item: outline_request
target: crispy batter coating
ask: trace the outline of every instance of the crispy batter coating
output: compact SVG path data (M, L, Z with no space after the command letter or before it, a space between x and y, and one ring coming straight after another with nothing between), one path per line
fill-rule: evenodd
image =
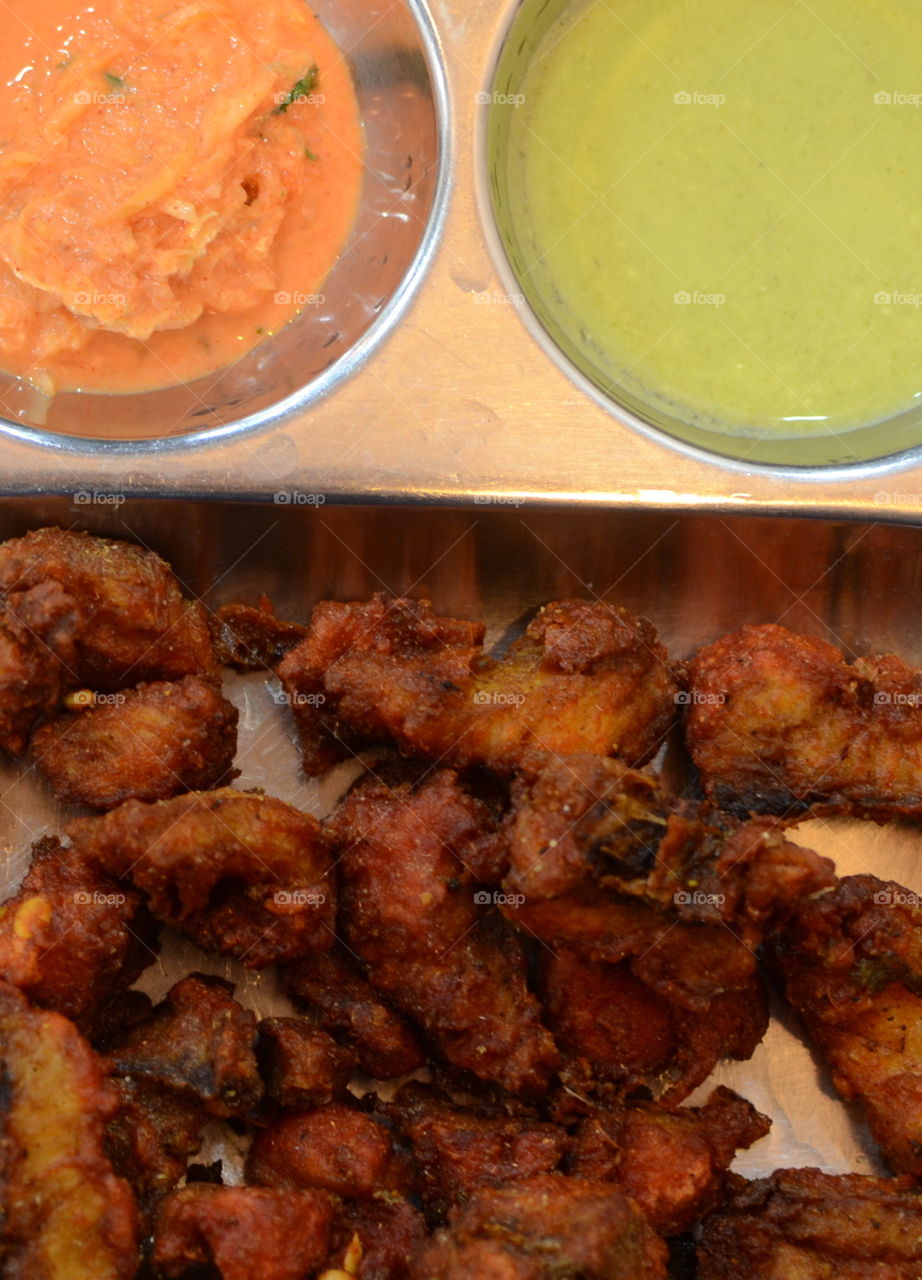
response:
M922 907L917 896L895 883L864 875L844 878L833 891L806 902L797 916L776 940L775 954L784 978L786 994L830 1064L835 1087L843 1097L862 1101L872 1134L895 1170L922 1176Z
M77 603L79 616L76 633L75 680L97 690L115 690L146 680L170 680L215 667L204 607L182 597L178 583L169 566L157 554L129 543L46 527L0 544L0 593L23 591L47 583L58 583Z
M107 814L74 821L66 830L79 853L116 875L130 878L149 895L151 910L157 918L182 930L202 947L238 957L249 967L258 968L331 946L335 913L335 892L329 848L316 820L276 798L224 788L206 793L193 793L150 804L132 800Z
M104 1127L117 1105L97 1057L68 1020L55 1012L37 1010L13 987L0 982L0 1096L3 1106L3 1127L0 1145L0 1272L10 1280L131 1280L138 1266L137 1213L128 1184L115 1176L103 1148Z
M358 1280L407 1280L410 1273L410 1259L426 1238L427 1230L424 1218L407 1200L391 1193L382 1193L371 1199L343 1202L337 1209L334 1227L334 1249L319 1280L327 1280L327 1268L333 1271L335 1280L341 1280L346 1262L359 1257L358 1269L345 1274L355 1274Z
M295 1003L307 1006L311 1016L330 1034L343 1040L355 1051L361 1071L375 1079L388 1080L408 1074L425 1065L426 1055L415 1032L407 1021L376 991L342 948L337 946L325 952L317 952L283 967L283 987Z
M451 766L485 765L499 773L513 772L530 746L564 754L582 751L621 756L632 764L652 754L675 717L676 675L649 622L608 604L566 599L546 606L500 660L483 654L483 625L435 616L428 601L417 602L378 595L365 604L321 603L315 608L307 638L286 656L278 670L299 726L307 773L320 773L345 749L365 741L393 740L406 755L430 755Z
M283 1193L263 1188L215 1186L199 1183L173 1192L162 1202L157 1221L153 1259L157 1273L166 1277L181 1277L196 1264L212 1264L224 1280L302 1280L321 1264L328 1253L333 1212L329 1198L318 1192L304 1191Z
M163 1196L175 1188L186 1175L189 1158L200 1150L201 1132L209 1117L204 1107L196 1097L163 1087L144 1078L128 1078L113 1076L112 1083L119 1100L119 1107L106 1128L105 1150L116 1172L129 1182L137 1199L144 1236L152 1234L157 1207Z
M738 1150L747 1148L770 1131L770 1121L734 1092L722 1087L714 1090L705 1106L668 1111L652 1103L639 1103L593 1113L581 1122L570 1145L569 1171L573 1176L615 1182L640 1207L652 1228L662 1236L674 1236L689 1231L696 1220L717 1209L726 1195L728 1168Z
M60 1012L89 1030L106 1000L125 991L156 957L156 934L137 891L123 886L50 836L34 844L30 867L17 893L0 905L0 979L19 987L34 1003Z
M562 1077L579 1092L609 1096L611 1085L616 1096L646 1089L667 1105L675 1105L690 1094L723 1058L749 1059L764 1035L768 1024L767 1000L760 978L754 973L741 988L714 994L703 1009L684 1007L639 979L626 963L612 964L586 959L573 950L561 947L545 955L542 966L544 1003L550 1028L569 1059Z
M486 1108L463 1107L453 1103L446 1093L413 1081L401 1088L386 1113L395 1118L410 1141L418 1175L418 1191L429 1216L441 1222L450 1208L468 1199L481 1186L497 1187L558 1168L564 1153L567 1134L555 1125L531 1119L505 1116Z
M218 977L192 974L176 983L148 1017L127 1031L108 1051L114 1071L121 1075L141 1078L198 1098L210 1114L218 1117L245 1116L253 1111L264 1092L255 1057L256 1017L233 999L234 985Z
M559 1059L552 1040L541 1022L537 1003L526 987L523 954L499 915L479 915L472 873L466 867L467 849L492 838L492 812L461 788L455 773L442 769L418 784L397 781L393 786L370 776L354 787L327 822L327 829L339 849L343 907L341 918L347 944L364 959L371 983L422 1026L449 1063L515 1092L537 1093L546 1087Z
M699 1249L700 1280L751 1280L755 1277L810 1280L917 1280L922 1266L922 1196L909 1178L883 1179L852 1174L835 1176L810 1168L777 1170L771 1177L743 1184L723 1210L705 1221Z
M243 671L272 671L289 651L307 635L307 626L277 618L267 597L262 596L257 607L231 603L221 606L209 620L217 663Z
M230 781L237 742L238 710L223 696L216 680L196 675L176 681L143 683L127 692L104 695L86 710L61 713L34 733L30 744L39 769L51 783L60 801L101 810L111 809L130 799L149 801L168 798L184 791L206 789Z
M278 1188L319 1188L347 1198L367 1198L379 1191L409 1192L412 1185L412 1172L405 1157L395 1149L391 1135L383 1124L352 1107L334 1103L314 1110L285 1113L255 1136L247 1161L246 1172L248 1183Z
M555 757L535 752L511 786L512 807L505 823L510 857L509 888L531 899L550 899L599 884L676 911L685 920L727 924L751 949L804 897L835 882L833 862L786 840L780 823L768 818L742 824L711 807L676 800L666 795L654 779L623 767L618 761L591 756Z
M777 625L747 626L701 650L690 665L691 700L686 723L688 743L708 795L726 809L785 814L813 805L880 816L922 813L922 673L892 656L862 658L849 665L840 650L825 641L799 635Z
M655 1280L666 1277L666 1247L647 1225L639 1209L613 1185L545 1173L501 1189L483 1188L451 1215L450 1228L440 1231L416 1254L411 1271L412 1280L552 1280L578 1276L581 1280Z
M342 947L334 946L328 951L317 951L284 967L282 974L283 987L295 1003L309 1007L310 1014L328 1033L343 1039L356 1053L360 1069L377 1080L393 1080L425 1065L426 1056L415 1031L379 994Z
M349 1080L357 1068L357 1055L351 1050L336 1043L329 1035L302 1018L279 1017L262 1020L258 1025L257 1056L268 1096L283 1108L303 1109L324 1105L344 1095Z
M0 601L0 747L16 757L26 749L29 731L36 718L54 708L67 688L77 682L75 639L78 626L78 610L75 600L56 583L45 582L25 591L12 593Z

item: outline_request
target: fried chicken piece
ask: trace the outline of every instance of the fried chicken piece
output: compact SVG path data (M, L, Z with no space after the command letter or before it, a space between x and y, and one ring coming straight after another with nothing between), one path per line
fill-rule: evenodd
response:
M356 1052L360 1070L375 1079L388 1080L408 1074L425 1065L427 1059L418 1037L407 1021L388 1004L340 947L334 947L328 951L315 953L284 966L282 974L284 991L295 1003L308 1006L311 1015L325 1031L342 1039Z
M723 807L745 812L791 814L813 805L882 817L922 813L922 673L892 656L868 657L848 663L839 649L824 641L795 634L778 625L747 626L699 651L690 666L690 700L686 723L688 743L708 795Z
M38 766L62 802L109 810L130 799L149 801L169 798L183 791L208 789L234 778L233 763L237 742L238 711L222 694L217 681L196 675L178 681L143 683L126 692L105 695L87 710L60 714L34 732L30 745Z
M201 1132L209 1116L198 1098L152 1082L144 1077L130 1078L114 1076L111 1083L119 1098L119 1107L106 1128L105 1150L116 1172L129 1182L137 1199L144 1236L149 1236L153 1230L157 1207L164 1196L186 1177L188 1160L200 1150Z
M412 1188L412 1172L404 1155L396 1150L390 1134L383 1124L352 1107L333 1103L313 1110L284 1113L255 1136L247 1161L246 1174L249 1183L282 1189L319 1188L346 1198L369 1198L379 1191L405 1194Z
M640 1207L652 1229L662 1236L674 1236L689 1231L696 1220L718 1208L726 1196L728 1168L738 1150L747 1148L770 1131L770 1121L734 1092L722 1087L714 1090L705 1106L668 1111L652 1103L638 1103L597 1112L582 1120L572 1140L568 1169L576 1177L614 1182Z
M468 850L494 838L491 810L464 790L453 772L442 769L418 784L367 779L355 786L327 821L327 831L339 848L343 907L341 916L346 942L365 961L371 983L421 1026L449 1063L515 1092L536 1093L546 1088L559 1059L553 1041L541 1023L538 1004L527 989L522 951L500 917L488 914L478 918L473 876L467 868Z
M743 1184L719 1213L705 1220L699 1250L700 1280L750 1280L757 1276L814 1280L917 1280L922 1262L922 1197L910 1178L884 1179L853 1174L834 1176L809 1168L779 1170L770 1177Z
M564 1153L567 1134L557 1126L528 1118L508 1117L485 1108L459 1107L445 1093L426 1085L414 1081L404 1086L385 1109L410 1140L418 1176L418 1192L428 1215L441 1222L450 1208L465 1201L481 1186L497 1187L558 1168Z
M632 764L651 755L673 722L678 685L674 671L649 622L602 602L563 600L546 606L500 660L483 653L484 626L436 616L427 601L417 602L378 595L364 605L323 602L314 609L307 638L281 662L278 671L300 730L306 772L318 774L346 750L368 741L393 740L405 755L428 755L456 768L482 764L503 775L514 771L529 746L564 754L585 751L603 755L618 754Z
M416 1254L410 1273L412 1280L554 1280L571 1276L586 1280L655 1280L666 1276L666 1247L647 1225L639 1209L611 1184L564 1177L558 1174L542 1174L501 1189L481 1188L463 1207L452 1212L449 1228L438 1231Z
M30 729L37 718L55 708L67 689L77 682L75 640L78 624L77 603L57 583L47 582L0 599L0 747L14 756L21 756L25 750Z
M895 1171L922 1176L922 907L918 896L896 884L864 875L843 878L835 890L808 901L775 942L775 957L783 975L787 998L803 1019L811 1036L831 1066L834 1086L848 1100L858 1099L864 1107L871 1133Z
M281 1192L263 1188L215 1186L197 1183L169 1194L159 1209L152 1260L159 1275L182 1278L196 1264L211 1265L223 1280L302 1280L319 1266L328 1254L333 1211L329 1197L315 1191Z
M34 1004L57 1010L88 1031L106 1000L125 991L156 957L156 933L138 892L122 886L51 836L33 845L31 865L17 893L0 905L0 979L19 987Z
M559 897L595 884L675 910L682 919L725 924L752 949L806 896L835 882L833 862L786 840L780 824L768 818L742 824L715 809L667 797L656 781L615 761L593 756L554 757L537 752L527 760L511 788L512 807L505 824L511 865L506 887L533 900Z
M97 1057L70 1022L58 1013L34 1009L16 988L0 982L0 1081L2 1085L3 1113L0 1134L0 1273L12 1280L132 1280L139 1263L136 1208L128 1184L116 1177L103 1149L104 1129L117 1104Z
M146 680L171 680L214 669L214 657L204 609L200 603L184 599L177 581L168 564L153 552L125 542L52 528L44 528L0 544L0 593L18 592L49 583L57 583L78 605L74 683L96 690L116 690Z
M741 989L714 994L703 1010L684 1008L639 979L625 962L614 964L588 960L566 947L545 955L542 966L544 1005L556 1041L570 1058L562 1077L579 1091L608 1096L610 1084L619 1095L646 1089L666 1105L676 1105L708 1077L719 1061L725 1058L749 1059L764 1035L768 1024L768 1007L763 985L755 973Z
M356 1276L358 1280L407 1280L410 1273L410 1259L428 1236L424 1218L407 1200L390 1193L381 1193L370 1199L344 1202L336 1210L333 1251L320 1275L320 1280L343 1280L343 1273ZM347 1261L351 1269L346 1271Z
M149 895L151 911L157 918L181 930L201 947L238 957L249 967L258 968L331 946L335 916L335 892L329 848L316 820L282 801L265 795L224 788L206 793L192 793L150 804L132 800L107 814L73 821L66 831L78 853L115 875L130 878Z
M231 603L221 606L209 620L216 659L219 664L232 667L239 671L271 671L279 664L287 652L303 640L307 633L307 626L277 618L267 597L262 595L256 607Z
M302 1018L279 1017L264 1019L258 1025L257 1057L269 1097L283 1108L303 1109L324 1105L344 1095L349 1080L357 1068L357 1056L354 1051L337 1044L331 1037Z
M244 1117L252 1112L264 1093L255 1055L257 1018L233 999L233 984L217 977L193 973L175 984L148 1018L134 1026L108 1050L114 1072L121 1075L144 1079L198 1098L210 1115L221 1117Z

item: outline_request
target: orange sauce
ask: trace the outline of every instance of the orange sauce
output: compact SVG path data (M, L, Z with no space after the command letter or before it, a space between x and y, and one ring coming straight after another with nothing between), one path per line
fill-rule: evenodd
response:
M0 6L0 366L50 394L64 390L130 392L187 382L222 370L270 336L307 306L322 305L322 283L346 242L358 208L364 151L358 106L346 63L332 39L302 0L10 0Z

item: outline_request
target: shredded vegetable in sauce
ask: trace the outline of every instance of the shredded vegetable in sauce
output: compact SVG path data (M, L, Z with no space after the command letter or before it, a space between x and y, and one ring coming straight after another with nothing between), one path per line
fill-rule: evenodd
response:
M322 301L319 289L349 236L358 204L363 168L361 128L355 94L342 54L303 0L94 0L45 0L29 5L0 6L0 367L33 383L48 394L71 389L123 392L177 384L223 369L276 331L304 307Z

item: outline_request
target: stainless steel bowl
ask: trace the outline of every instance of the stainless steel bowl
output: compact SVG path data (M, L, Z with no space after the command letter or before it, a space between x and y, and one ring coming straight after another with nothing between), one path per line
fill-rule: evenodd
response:
M492 99L484 148L494 226L487 229L499 270L509 290L520 290L525 299L524 320L544 351L581 389L629 427L699 458L739 465L742 469L769 468L777 475L788 469L816 481L842 470L844 478L876 464L906 465L919 462L918 448L922 443L922 409L915 408L875 424L836 435L761 438L709 428L669 413L620 381L607 365L579 318L568 314L552 279L534 274L527 269L536 251L515 213L512 195L517 179L515 163L511 164L510 126L526 74L542 40L574 0L524 0L513 9L494 54L494 71L488 96Z
M346 248L323 286L323 306L306 309L294 322L224 373L185 385L134 395L62 394L49 403L23 382L0 374L0 429L40 443L61 445L66 439L156 443L179 438L191 444L280 424L308 408L351 374L398 319L426 271L443 222L450 171L447 94L444 66L434 26L423 0L318 0L314 8L349 61L363 118L366 149L364 183L356 225Z

